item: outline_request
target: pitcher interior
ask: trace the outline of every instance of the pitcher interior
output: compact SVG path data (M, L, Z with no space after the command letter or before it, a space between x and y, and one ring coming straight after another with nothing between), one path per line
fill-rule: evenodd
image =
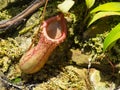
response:
M62 28L60 22L61 21L55 21L51 23L48 25L48 26L46 31L49 37L53 39L57 39L61 37L62 35Z

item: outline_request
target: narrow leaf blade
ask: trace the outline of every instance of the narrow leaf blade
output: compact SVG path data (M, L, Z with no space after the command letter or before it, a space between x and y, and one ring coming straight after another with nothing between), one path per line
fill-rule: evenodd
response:
M90 8L94 5L95 1L96 0L85 0L87 7L88 8Z
M91 20L88 25L88 27L93 23L99 19L107 16L116 15L120 15L120 12L99 12L95 14Z
M120 11L120 2L108 2L110 3L106 3L99 6L92 10L90 13L94 13L100 11Z
M114 43L114 42L120 38L120 23L113 28L105 39L103 45L103 52L105 52L107 48L109 48L110 45Z

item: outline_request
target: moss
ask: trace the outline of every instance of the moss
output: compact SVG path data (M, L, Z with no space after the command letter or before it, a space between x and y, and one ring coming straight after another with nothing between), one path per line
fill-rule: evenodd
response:
M6 38L8 39L0 39L0 67L1 65L0 69L3 73L4 71L4 73L9 71L11 66L14 66L15 63L18 62L19 59L22 54L22 49L20 48L18 43L15 39L11 38ZM16 72L15 70L14 72Z
M11 61L11 59L10 61L8 57L4 57L0 60L1 62L1 64L2 68L0 69L2 72L6 72L9 68Z
M19 47L18 49L19 46L17 42L12 38L8 38L7 40L1 39L0 42L0 57L4 57L5 56L9 57L9 58L14 60L14 59L19 57L21 53L21 51Z
M6 10L2 11L0 13L0 20L6 20L11 18L12 16L7 13L10 13Z
M8 4L16 3L14 2L20 1L22 0L1 0L0 3L0 10L2 10L6 8L8 6L10 5Z
M23 29L19 31L19 35L25 34L25 33L29 32L33 32L34 28L37 29L34 31L37 31L39 29L34 27L38 27L41 22L41 18L40 20L39 18L41 14L40 15L38 14L42 11L38 12L32 15L30 18L26 23L26 24Z

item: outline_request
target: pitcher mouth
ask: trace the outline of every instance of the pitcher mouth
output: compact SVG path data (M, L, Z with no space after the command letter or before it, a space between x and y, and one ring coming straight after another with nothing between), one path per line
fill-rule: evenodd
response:
M63 14L61 14L56 16L55 16L43 22L42 29L43 29L43 33L46 37L47 39L53 41L54 42L58 42L63 41L66 37L66 30L67 32L66 27L66 22L64 17Z

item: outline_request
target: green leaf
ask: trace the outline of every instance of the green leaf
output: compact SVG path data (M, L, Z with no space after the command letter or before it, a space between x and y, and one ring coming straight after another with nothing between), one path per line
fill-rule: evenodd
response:
M99 12L95 14L90 22L89 21L88 27L97 20L104 17L114 15L120 15L120 12Z
M105 39L103 45L103 52L107 51L105 50L108 49L110 46L111 48L111 44L113 47L113 45L120 37L120 23L113 28Z
M67 13L74 4L76 2L72 0L65 0L65 1L57 6L60 10L61 11L64 13Z
M21 79L22 78L18 77L10 81L13 83L17 83L21 81Z
M99 6L92 10L90 13L94 13L100 11L120 11L120 2L108 2L110 3L106 3Z
M96 0L85 0L87 7L88 8L90 8L94 5L95 1Z

